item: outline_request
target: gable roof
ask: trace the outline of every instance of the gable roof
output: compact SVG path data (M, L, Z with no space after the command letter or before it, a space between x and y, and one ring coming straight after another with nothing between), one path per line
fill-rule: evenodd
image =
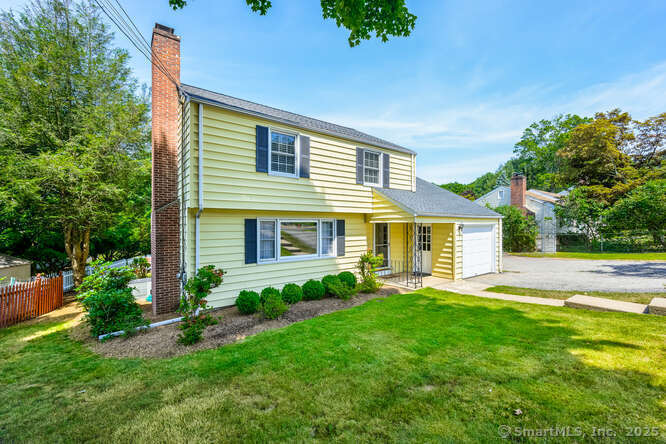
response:
M535 189L531 189L526 191L526 195L535 199L545 202L556 203L560 200L561 196L557 195L557 194Z
M526 190L526 196L531 198L542 202L557 203L561 199L562 195L541 190L534 189ZM483 199L496 192L502 189L507 190L511 192L510 186L497 186L492 190L480 197L473 202L479 203Z
M411 191L385 188L374 188L377 192L405 210L417 216L465 217L490 218L498 218L502 216L485 207L479 205L467 199L420 178L416 177L416 192Z
M31 264L31 261L6 255L0 255L0 268L10 268L16 266Z
M378 147L416 155L414 151L377 137L372 136L354 129L278 109L189 85L181 84L181 91L187 95L193 100L230 110L263 118L303 129L319 132Z

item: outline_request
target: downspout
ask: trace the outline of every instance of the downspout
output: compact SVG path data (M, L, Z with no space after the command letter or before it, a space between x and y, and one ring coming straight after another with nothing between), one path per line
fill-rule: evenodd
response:
M198 107L198 209L195 220L195 273L200 267L200 217L204 207L203 178L203 104L199 102Z
M186 234L187 211L185 191L184 164L185 166L185 148L184 144L185 136L185 110L188 109L189 116L189 109L190 99L189 95L185 94L179 89L180 94L181 112L181 145L180 147L181 155L179 171L181 178L181 213L180 218L181 237L180 276L180 293L181 295L187 278L186 274L187 266L186 254L187 250L185 233ZM190 126L188 125L187 131L190 131Z

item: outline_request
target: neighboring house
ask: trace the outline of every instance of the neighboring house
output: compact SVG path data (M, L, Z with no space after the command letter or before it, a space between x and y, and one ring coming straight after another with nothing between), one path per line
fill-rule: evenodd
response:
M524 210L533 216L538 227L537 250L544 252L556 252L557 233L561 232L557 222L554 210L555 206L562 195L535 189L526 190L526 180L525 176L514 174L511 179L511 187L501 185L473 202L483 206L489 205L492 209L501 206L512 205Z
M13 278L17 280L26 281L31 279L31 262L27 260L5 255L0 255L0 278L8 278L3 281L9 282L9 279Z
M423 274L455 279L501 270L501 215L416 177L414 151L356 130L180 83L180 38L173 34L173 29L156 24L152 41L153 51L169 69L179 86L169 81L153 63L152 106L153 131L152 272L153 309L157 312L172 311L178 304L181 283L199 267L212 264L225 270L224 282L207 299L212 306L231 306L242 289L260 290L267 286L281 287L289 282L300 283L346 270L355 271L360 256L370 249L385 256L382 275L405 274L405 283L417 287Z

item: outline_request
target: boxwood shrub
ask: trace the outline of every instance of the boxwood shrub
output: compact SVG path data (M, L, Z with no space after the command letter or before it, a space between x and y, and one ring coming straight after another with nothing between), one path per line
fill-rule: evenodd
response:
M311 279L306 282L302 287L303 291L303 300L318 300L323 298L325 294L325 288L322 282L315 280Z
M335 275L327 275L322 279L322 283L323 283L326 290L326 294L330 296L337 297L341 299L348 299L355 293L355 289L349 287L345 284Z
M355 288L357 284L357 280L355 275L351 272L347 271L344 271L340 273L339 272L338 277L343 284L350 288Z
M276 291L277 292L270 291L266 293L266 297L261 306L262 311L265 317L269 319L276 319L288 310L288 307L282 299L280 293ZM264 293L262 290L262 296Z
M239 294L236 300L236 305L240 313L245 314L252 314L257 312L259 308L260 304L260 296L257 292L253 291L243 290Z
M291 283L284 286L282 290L282 300L289 304L294 304L302 300L303 296L303 291L300 286L296 284Z
M260 303L263 304L267 299L267 297L271 294L276 294L281 300L281 295L280 291L273 287L265 287L261 292L260 299Z

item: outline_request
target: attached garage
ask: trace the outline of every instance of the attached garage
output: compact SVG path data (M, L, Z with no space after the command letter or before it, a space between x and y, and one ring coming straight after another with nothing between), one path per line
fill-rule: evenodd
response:
M492 273L496 271L496 256L495 258L496 246L495 241L496 237L494 224L480 225L464 224L462 232L462 277L467 278L483 274Z
M417 178L415 191L375 188L373 196L373 213L367 220L374 226L375 252L390 258L385 264L385 275L404 275L411 272L415 275L456 280L499 271L501 267L501 236L502 216L433 184Z

